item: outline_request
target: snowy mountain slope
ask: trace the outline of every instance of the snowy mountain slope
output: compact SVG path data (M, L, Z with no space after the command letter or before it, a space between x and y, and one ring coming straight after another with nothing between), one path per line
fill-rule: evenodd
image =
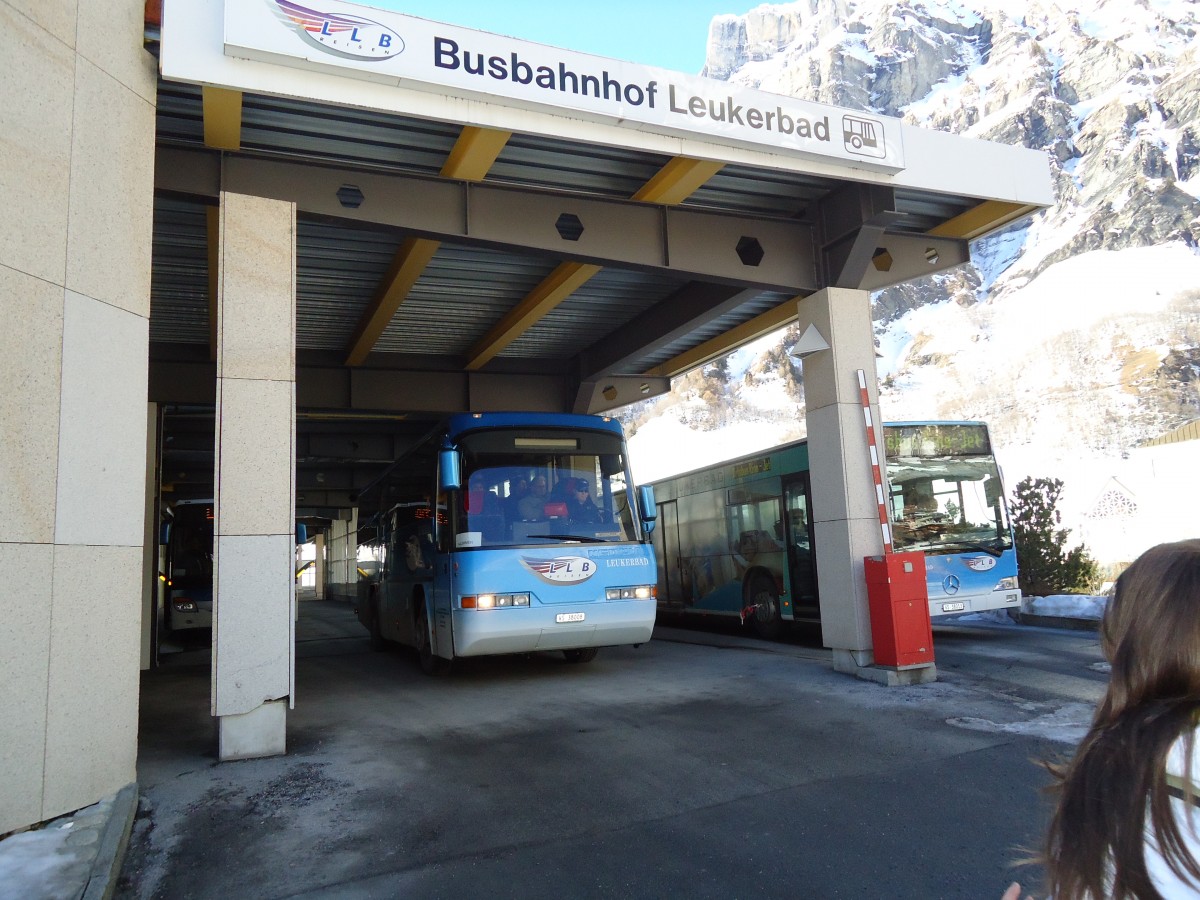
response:
M1042 0L802 0L713 19L705 74L768 90L904 118L925 127L1042 149L1050 156L1058 203L1043 214L973 245L971 265L877 294L874 303L884 418L984 418L990 423L1011 483L1026 473L1064 478L1068 523L1082 527L1097 494L1140 443L1200 415L1200 63L1200 2L1193 0L1096 0L1071 3ZM721 362L680 378L671 394L627 411L625 419L636 430L634 457L654 478L701 464L686 456L714 457L705 435L733 456L804 434L797 367L786 356L791 330L738 352L736 366ZM671 438L671 457L660 456L652 435L672 428L658 419L684 424L694 439Z

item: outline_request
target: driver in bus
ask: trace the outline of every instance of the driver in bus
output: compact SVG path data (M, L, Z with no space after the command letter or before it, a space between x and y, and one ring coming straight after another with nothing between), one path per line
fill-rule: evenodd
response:
M537 520L545 518L545 504L547 500L548 484L545 475L536 475L530 484L529 492L518 502L518 511L522 520Z
M898 535L915 537L918 531L941 523L944 517L939 510L935 496L927 485L911 485L905 489L903 496L904 502L902 519L895 524Z
M601 512L591 499L589 483L585 478L574 478L572 486L566 497L569 518L573 523L590 524L599 524L601 520Z

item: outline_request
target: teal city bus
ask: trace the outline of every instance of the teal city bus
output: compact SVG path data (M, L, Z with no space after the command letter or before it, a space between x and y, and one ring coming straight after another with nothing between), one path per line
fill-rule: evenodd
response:
M736 617L765 637L776 637L789 622L820 623L819 579L814 552L813 518L807 442L803 440L654 483L659 523L654 535L658 564L658 606L663 613ZM888 504L895 550L925 553L930 616L934 618L987 610L1020 608L1015 551L1005 494L986 425L981 422L911 422L884 424Z
M376 486L383 498L371 542L382 562L381 573L357 611L376 649L392 642L415 648L426 673L443 672L454 658L560 650L570 662L589 662L602 646L637 645L650 640L655 620L655 559L649 536L656 518L653 491L634 488L622 427L612 418L580 415L506 412L455 415L439 426L396 462Z

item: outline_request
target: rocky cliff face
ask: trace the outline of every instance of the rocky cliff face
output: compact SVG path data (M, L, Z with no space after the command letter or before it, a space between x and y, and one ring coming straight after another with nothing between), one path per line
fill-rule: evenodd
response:
M1048 151L1052 162L1059 204L1030 226L1019 253L1003 268L1028 279L1056 262L1090 250L1146 246L1177 241L1194 248L1200 245L1200 78L1200 5L1182 0L1101 0L1071 4L1039 0L1018 4L997 0L910 2L903 0L804 0L798 3L760 7L744 16L720 16L711 25L705 74L769 91L895 116L925 127Z
M983 418L991 422L996 443L1017 461L1013 472L1071 478L1072 459L1119 460L1140 443L1200 415L1200 22L1200 4L1192 0L926 0L802 0L713 19L704 74L774 92L903 118L920 126L1044 150L1050 158L1057 200L1054 208L973 245L971 265L882 292L874 299L883 413L886 418ZM713 384L711 367L682 379L673 395L630 412L631 425L674 409L688 409L692 427L719 427L698 397L721 389L736 415L751 420L787 401L765 401L763 370L775 372L793 335L786 331L732 368L737 376ZM803 434L802 402L791 399L796 425L779 439ZM1091 487L1077 480L1074 501L1085 510Z

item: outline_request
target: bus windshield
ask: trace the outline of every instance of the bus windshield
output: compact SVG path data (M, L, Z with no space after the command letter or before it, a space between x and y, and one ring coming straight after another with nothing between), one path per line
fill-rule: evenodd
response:
M934 553L977 549L997 555L1012 546L1011 532L998 469L984 426L969 424L885 426L894 543L897 550L921 550Z
M610 433L575 430L496 429L465 434L460 440L463 486L458 503L453 504L452 527L456 549L539 544L627 542L638 539L638 530L631 512L627 485L631 484L627 471L622 439Z
M212 500L200 503L182 502L176 506L169 533L167 569L173 585L181 587L211 586L213 578L214 521Z

